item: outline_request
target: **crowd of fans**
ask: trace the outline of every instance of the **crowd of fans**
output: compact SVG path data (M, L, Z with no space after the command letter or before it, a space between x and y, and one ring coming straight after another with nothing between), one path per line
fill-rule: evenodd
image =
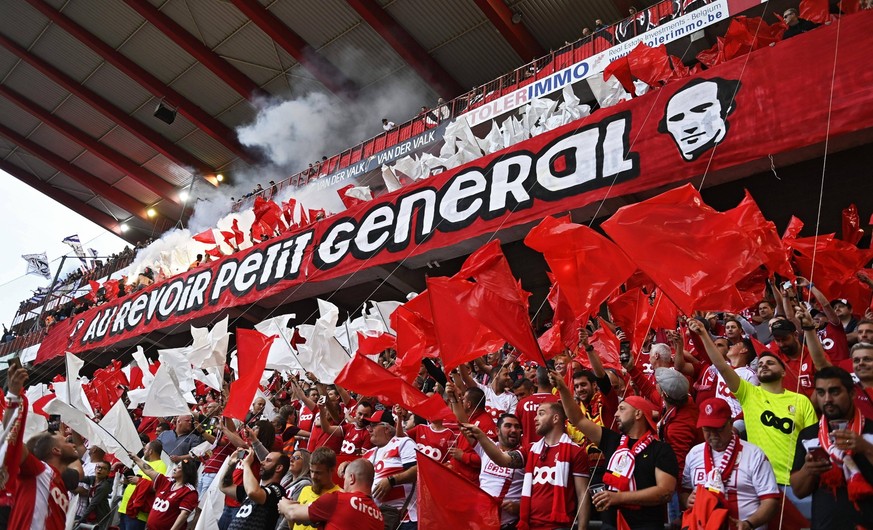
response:
M521 360L510 345L444 374L423 365L414 386L429 394L439 393L452 409L452 416L428 421L376 396L355 395L340 386L322 384L312 375L275 374L242 423L221 416L225 394L204 389L190 414L169 418L142 418L140 407L131 411L145 447L131 470L63 424L30 440L20 462L18 488L4 503L10 528L53 528L71 509L82 528L106 527L163 529L194 528L196 518L209 516L220 529L306 528L306 524L328 528L417 528L417 469L422 457L440 462L500 501L502 528L586 528L592 520L607 528L656 529L682 525L683 516L717 520L713 528L796 528L797 516L811 520L813 528L872 528L873 520L873 424L865 420L873 416L873 310L856 315L846 299L829 300L811 283L800 277L794 284L767 288L767 298L742 314L712 313L679 319L675 328L651 330L639 351L632 351L624 333L607 320L593 320L578 330L578 346L549 360ZM621 341L620 365L608 365L594 339L597 326L606 326ZM13 365L8 375L7 416L17 407L28 373ZM216 480L222 495L221 509L199 503ZM395 358L390 348L379 359L389 369ZM47 507L25 502L34 495L47 500ZM65 502L76 492L79 504Z

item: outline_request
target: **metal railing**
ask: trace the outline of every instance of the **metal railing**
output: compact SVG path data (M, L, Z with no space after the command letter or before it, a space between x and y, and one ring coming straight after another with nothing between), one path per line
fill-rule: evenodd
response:
M584 35L579 39L528 63L500 77L429 110L430 114L419 114L406 122L398 125L340 153L319 162L260 192L247 195L233 205L233 211L239 211L251 207L256 197L261 196L268 200L290 186L298 187L364 160L374 154L394 146L419 134L445 120L449 120L502 97L522 87L535 82L565 68L609 49L616 45L642 34L662 24L706 5L695 2L692 9L674 12L677 3L672 0L664 0L659 3L611 25L597 28L588 35Z

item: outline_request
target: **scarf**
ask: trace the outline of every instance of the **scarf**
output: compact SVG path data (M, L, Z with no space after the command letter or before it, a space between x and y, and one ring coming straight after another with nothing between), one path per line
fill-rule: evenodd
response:
M830 489L835 496L837 488L847 487L848 497L857 506L857 500L873 495L873 488L861 474L853 458L853 451L844 451L837 448L836 444L832 442L829 433L829 426L827 418L823 415L820 420L818 438L822 448L826 450L831 459L832 467L820 476L820 484ZM847 428L860 437L863 432L865 419L860 413L859 407L855 407L853 417Z
M705 483L704 487L717 496L721 505L726 505L729 479L737 462L741 448L738 435L734 432L727 447L722 455L718 468L714 470L714 461L711 448L707 445L704 448Z
M610 458L607 467L607 471L604 475L603 479L604 483L616 491L635 491L636 487L633 475L635 467L635 460L636 456L646 449L655 438L654 434L650 430L645 436L636 441L632 448L628 448L629 439L626 435L622 435L619 446Z
M519 522L518 526L519 530L527 530L531 527L530 515L533 484L538 475L552 468L555 472L564 472L568 474L565 488L574 488L574 483L570 473L572 457L571 453L575 445L566 433L562 435L557 444L551 446L545 445L545 439L540 440L532 445L528 451L526 457L525 473L520 504ZM575 509L568 514L567 508L564 504L564 496L557 491L548 496L552 506L553 520L549 522L558 527L569 527L573 520ZM551 461L549 457L554 452L556 465L551 468L547 467ZM556 489L560 486L551 486Z

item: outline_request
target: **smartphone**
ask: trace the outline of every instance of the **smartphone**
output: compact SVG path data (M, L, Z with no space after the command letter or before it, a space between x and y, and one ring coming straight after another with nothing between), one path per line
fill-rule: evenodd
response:
M631 346L630 341L621 341L620 344L620 352L619 359L622 364L627 364L631 359Z
M53 414L48 416L48 425L47 430L52 433L55 433L59 431L61 422L61 415Z
M790 280L788 281L783 282L782 287L785 290L792 288L793 286L792 282Z
M807 452L811 455L814 460L825 461L829 461L829 456L826 450L819 446L811 448L807 448Z
M9 368L15 367L18 368L22 368L22 364L19 357L15 357L9 361Z
M237 458L238 460L242 460L246 458L246 454L247 454L246 450L242 450L242 449L237 452Z

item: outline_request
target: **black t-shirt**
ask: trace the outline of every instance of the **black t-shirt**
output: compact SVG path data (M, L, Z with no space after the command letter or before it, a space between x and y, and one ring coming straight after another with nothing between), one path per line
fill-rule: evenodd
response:
M275 482L266 486L261 486L267 493L267 497L264 503L259 505L249 499L243 486L238 486L236 494L237 501L242 503L240 509L232 520L228 530L251 530L274 529L279 518L278 507L279 500L284 497L284 492L280 485Z
M655 439L636 457L635 462L634 476L637 491L642 490L656 485L655 468L678 478L678 463L673 449L666 443ZM622 507L622 514L631 529L637 530L662 529L666 522L666 504L657 506L644 506L634 509L626 507ZM619 447L622 434L603 427L599 446L607 462ZM603 513L603 520L606 525L616 526L616 509L612 508ZM628 447L632 447L636 440L629 438Z
M839 529L852 529L859 525L866 528L873 528L873 497L868 497L858 502L859 511L848 498L847 490L844 486L836 491L836 497L828 487L819 487L812 493L812 530ZM804 464L806 453L803 441L817 438L819 426L815 424L800 431L797 442L792 472L798 471ZM863 476L869 483L873 484L873 464L866 457L855 455L854 459ZM873 422L866 420L863 430L863 434L873 434Z

